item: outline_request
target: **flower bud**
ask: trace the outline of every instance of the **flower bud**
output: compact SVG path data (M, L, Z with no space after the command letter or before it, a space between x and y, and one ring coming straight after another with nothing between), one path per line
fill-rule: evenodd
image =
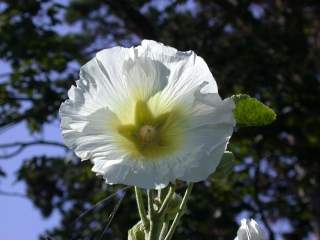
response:
M132 227L128 232L128 240L145 240L145 230L142 222L140 221Z
M237 232L237 238L236 236L235 240L264 240L263 234L259 226L255 220L251 219L250 221L247 219L242 219L241 221L241 225Z

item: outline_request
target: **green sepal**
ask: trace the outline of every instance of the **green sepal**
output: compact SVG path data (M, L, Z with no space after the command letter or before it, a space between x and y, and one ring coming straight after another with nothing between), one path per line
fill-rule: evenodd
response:
M145 230L142 222L140 221L132 227L128 232L128 240L143 240L147 239L145 237Z
M233 170L235 163L234 158L235 160L233 153L228 151L225 151L219 164L215 171L211 176L214 179L221 179L227 177Z
M242 127L255 126L260 126L267 125L273 122L276 118L276 113L270 108L261 102L256 99L244 94L241 94L232 96L235 103L234 116L238 127Z

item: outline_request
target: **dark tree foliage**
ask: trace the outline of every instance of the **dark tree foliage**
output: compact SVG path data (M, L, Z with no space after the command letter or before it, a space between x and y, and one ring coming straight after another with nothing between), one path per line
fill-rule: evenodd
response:
M262 221L271 239L275 239L276 232L272 227L278 220L287 220L292 227L292 232L283 235L284 239L301 239L312 232L320 239L320 107L319 95L320 77L320 4L319 0L293 1L275 0L195 0L159 1L137 0L73 0L67 1L41 0L1 0L0 5L0 58L11 66L11 71L5 72L0 68L0 126L1 130L25 121L31 133L42 132L43 125L55 121L60 104L66 97L67 90L77 78L80 65L86 62L100 49L116 45L130 46L145 38L153 39L183 50L192 49L206 60L218 82L220 94L225 97L238 93L246 93L257 98L271 106L278 113L278 118L272 125L261 128L239 128L234 135L230 147L237 159L235 170L228 178L196 184L187 212L176 234L174 239L233 239L238 228L234 218L243 212ZM126 192L121 206L103 239L126 239L127 230L138 220L131 188L120 191L104 205L75 222L80 214L98 202L124 186L111 187L106 185L90 171L90 163L82 163L78 160L67 161L61 157L51 156L35 156L26 160L17 175L18 180L27 182L27 195L44 216L49 216L55 210L61 211L62 217L60 225L44 233L41 239L87 239L99 239L112 209ZM16 155L29 146L37 144L63 146L50 140L37 142L11 142L9 138L7 142L0 143L0 148L14 149L9 154L0 156L4 160ZM5 173L0 170L0 176L5 178Z

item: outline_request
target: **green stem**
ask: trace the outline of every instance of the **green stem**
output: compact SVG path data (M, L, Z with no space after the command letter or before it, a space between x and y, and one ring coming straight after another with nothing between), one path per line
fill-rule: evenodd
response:
M158 215L163 216L168 206L173 194L175 190L175 185L170 184L169 190L158 212Z
M162 203L164 199L168 192L169 187L170 185L160 190L159 191L159 198Z
M141 191L138 187L134 187L136 199L139 215L144 226L147 231L149 228L149 222L147 216L147 214L144 206L143 199Z
M149 233L148 240L159 240L159 236L162 224L162 218L157 215L153 206L154 195L152 190L148 190L147 192L148 198L148 207L150 223L150 229Z
M150 221L150 230L148 240L159 240L159 235L161 230L162 224L162 219L156 219L152 221Z
M159 238L159 240L163 240L168 230L169 225L169 221L164 221L162 227Z
M170 201L175 190L175 185L170 184L168 188L169 188L164 200L163 201L158 211L156 211L153 207L153 202L154 198L152 190L148 190L148 205L150 220L150 225L149 240L158 240L164 238L164 234L165 235L167 230L167 226L162 226L166 224L164 224L164 216ZM162 195L165 192L160 190L160 194L162 191ZM160 200L161 202L161 196L159 196ZM161 236L162 233L162 238Z
M186 209L186 204L191 192L193 187L193 183L190 183L187 188L187 190L186 190L181 203L178 210L177 214L176 214L172 224L164 240L171 240L177 226L181 218L184 213L185 207Z
M148 207L149 216L150 220L153 220L155 213L153 206L153 201L154 195L152 190L147 190Z

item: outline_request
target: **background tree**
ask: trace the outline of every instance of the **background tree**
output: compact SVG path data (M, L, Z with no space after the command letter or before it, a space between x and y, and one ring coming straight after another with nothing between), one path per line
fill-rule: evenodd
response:
M174 239L233 239L237 228L235 217L244 212L262 221L268 232L270 239L275 239L275 232L271 226L279 220L288 220L293 232L283 235L284 239L301 239L313 232L320 240L320 183L319 140L320 132L319 95L320 77L319 66L320 40L319 1L245 0L194 0L160 1L138 0L129 1L121 0L72 0L68 1L40 0L8 0L0 2L0 58L11 66L11 72L0 72L0 128L4 129L22 122L26 122L31 134L43 131L43 125L55 121L60 104L66 98L67 90L78 77L79 66L87 61L100 49L116 45L132 46L144 38L153 39L175 47L180 50L193 50L205 59L217 80L223 98L236 93L247 93L272 106L278 114L278 120L269 127L240 129L235 133L230 147L237 159L235 170L227 179L212 179L196 185L189 204L191 210L184 218ZM57 156L36 156L26 159L17 175L18 180L27 182L27 195L44 216L49 216L55 208L62 213L61 225L47 231L41 238L68 239L99 239L107 221L105 210L99 209L75 221L80 214L115 191L116 187L107 186L90 171L91 166L76 159L68 162ZM126 239L126 232L137 220L134 199L130 190L121 190L111 200L114 206L124 198L114 221L104 235L105 239ZM64 146L49 139L45 141L25 142L0 142L0 148L10 151L0 157L6 159L15 156L28 147L36 144Z

